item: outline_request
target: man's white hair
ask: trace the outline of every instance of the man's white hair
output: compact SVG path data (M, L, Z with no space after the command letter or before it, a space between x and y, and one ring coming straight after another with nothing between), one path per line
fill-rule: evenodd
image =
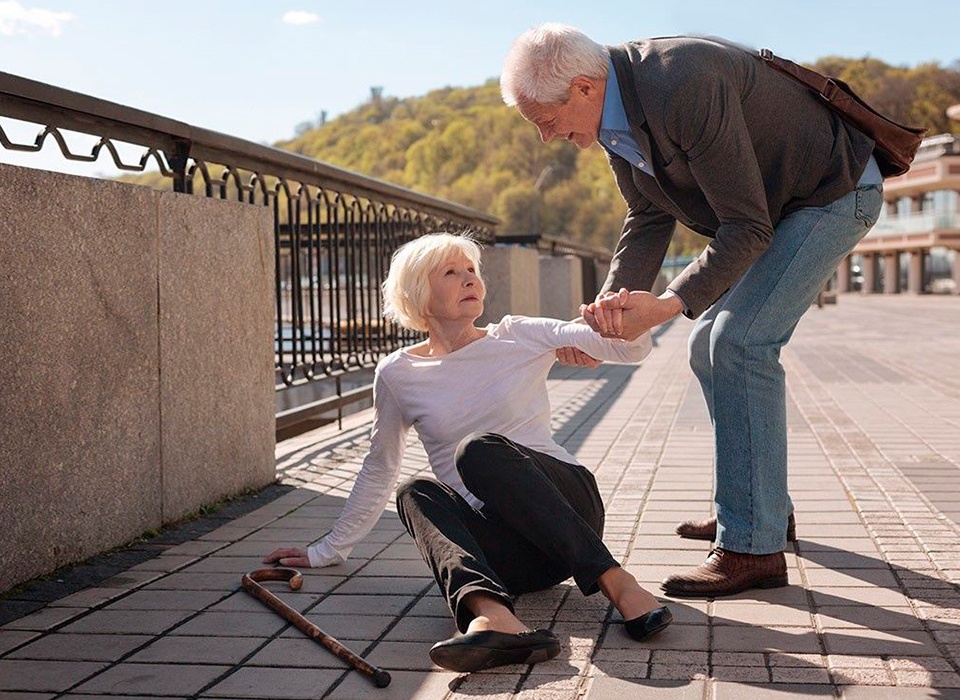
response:
M568 100L571 81L580 75L593 79L606 79L609 65L609 52L605 47L595 42L578 29L558 23L546 23L530 29L515 40L506 56L500 82L502 98L507 105L514 106L521 101L531 101L541 104L559 104Z
M386 318L392 319L405 328L417 331L428 331L426 316L430 298L429 275L449 258L457 253L462 253L473 263L478 277L480 276L481 254L480 245L467 235L456 235L444 232L439 232L424 235L400 246L393 255L387 277L382 286L383 296L383 313Z

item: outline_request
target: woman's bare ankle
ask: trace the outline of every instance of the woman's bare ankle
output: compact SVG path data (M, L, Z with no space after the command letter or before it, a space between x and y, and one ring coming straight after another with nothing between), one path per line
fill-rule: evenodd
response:
M641 616L662 605L652 594L641 586L633 576L620 567L614 567L609 569L598 579L598 583L603 593L615 606L625 620L633 619Z
M500 599L485 593L475 593L469 595L464 599L464 603L474 614L473 620L469 623L467 632L494 631L515 634L529 630L528 626L518 619L508 607Z

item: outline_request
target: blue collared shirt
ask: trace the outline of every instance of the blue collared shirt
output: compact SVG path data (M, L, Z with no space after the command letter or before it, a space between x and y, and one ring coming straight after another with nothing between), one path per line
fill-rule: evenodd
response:
M882 184L883 178L876 161L873 155L871 155L867 165L857 184L858 187L862 187L870 185L875 185Z
M640 152L639 147L630 130L614 67L611 60L608 70L599 134L599 142L607 150L623 158L637 168L652 176L652 170L645 155Z

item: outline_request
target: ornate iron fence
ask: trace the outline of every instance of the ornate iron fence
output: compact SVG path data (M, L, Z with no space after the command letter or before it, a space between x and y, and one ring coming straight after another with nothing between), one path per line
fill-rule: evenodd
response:
M276 311L275 339L277 390L288 394L278 399L277 431L371 395L369 385L344 392L342 378L372 367L378 359L412 340L415 336L380 318L380 285L394 250L406 241L430 231L470 232L482 242L492 242L497 219L481 212L342 169L315 160L20 77L0 72L0 117L36 125L40 130L32 142L17 142L0 126L0 147L8 151L39 152L50 139L57 143L64 160L95 163L105 150L119 172L152 173L156 184L176 191L270 207L275 217ZM98 139L88 153L72 151L64 132L86 133ZM141 155L133 163L122 157L131 147Z

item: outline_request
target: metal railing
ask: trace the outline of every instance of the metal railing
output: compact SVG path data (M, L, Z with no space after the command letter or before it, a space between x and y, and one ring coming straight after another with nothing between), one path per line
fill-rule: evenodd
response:
M381 319L380 285L393 252L402 243L430 231L471 232L479 240L492 243L497 219L481 212L342 169L312 159L6 73L0 72L0 117L37 125L40 129L33 142L17 142L0 126L0 149L36 153L50 140L56 141L64 160L94 163L106 151L117 170L132 173L159 172L165 186L175 191L269 207L273 213L276 257L276 309L275 342L278 400L277 431L371 395L370 386L359 386L345 392L341 378L371 368L380 358L416 337ZM65 131L99 138L88 153L70 151ZM121 156L132 148L141 155L132 162Z
M960 229L960 213L954 210L947 210L933 209L933 210L907 214L892 215L881 217L866 237L875 238L890 235L898 235L920 233L928 233L944 229Z

